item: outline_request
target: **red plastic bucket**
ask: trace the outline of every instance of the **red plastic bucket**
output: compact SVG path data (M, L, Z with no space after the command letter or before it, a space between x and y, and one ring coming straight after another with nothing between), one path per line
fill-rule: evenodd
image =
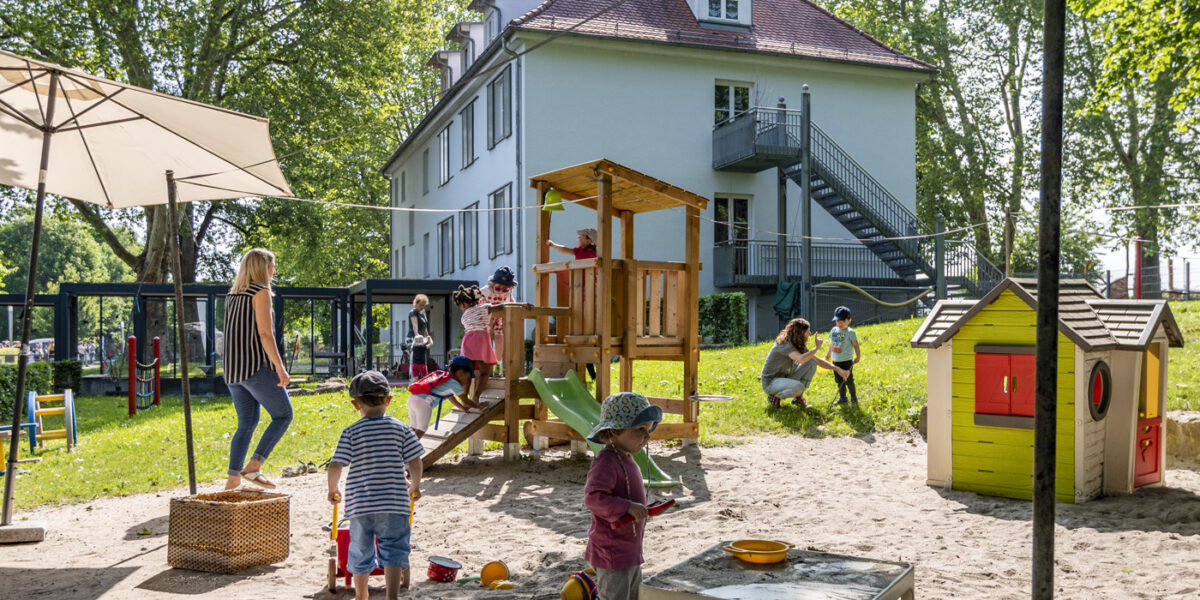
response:
M428 580L448 583L456 581L458 571L463 567L460 563L452 559L436 556L431 556L429 560L429 566L427 572Z

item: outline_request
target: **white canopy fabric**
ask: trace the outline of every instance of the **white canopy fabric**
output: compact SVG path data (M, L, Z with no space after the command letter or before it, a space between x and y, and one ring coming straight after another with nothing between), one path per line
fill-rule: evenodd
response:
M180 202L262 196L292 196L291 191L280 169L271 144L267 120L104 79L76 70L0 51L0 184L36 189L44 128L48 125L55 138L50 146L46 192L115 208L166 204L165 171L174 170ZM51 86L51 72L60 74L53 123L46 124L44 118Z

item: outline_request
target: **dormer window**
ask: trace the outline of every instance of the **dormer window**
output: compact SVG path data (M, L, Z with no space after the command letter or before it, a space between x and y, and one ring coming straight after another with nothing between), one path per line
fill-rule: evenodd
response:
M727 28L741 29L752 27L751 9L752 0L688 0L699 24L720 29Z
M497 11L490 11L485 18L485 30L486 42L489 44L498 36L499 32L498 26L499 22Z
M708 0L708 16L715 19L734 20L738 20L739 0Z

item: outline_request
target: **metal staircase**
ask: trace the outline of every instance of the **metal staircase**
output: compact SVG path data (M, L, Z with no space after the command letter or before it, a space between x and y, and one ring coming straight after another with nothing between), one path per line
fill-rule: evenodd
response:
M932 285L936 279L935 248L937 241L932 231L814 123L810 127L811 169L810 191L812 199L824 208L906 283L923 286ZM756 172L768 167L782 167L786 176L802 186L801 137L804 122L800 111L756 107L730 121L719 124L714 128L714 169L747 172ZM944 248L944 274L950 293L979 297L1001 281L1004 275L970 243L947 241ZM749 148L730 148L730 141L754 140Z

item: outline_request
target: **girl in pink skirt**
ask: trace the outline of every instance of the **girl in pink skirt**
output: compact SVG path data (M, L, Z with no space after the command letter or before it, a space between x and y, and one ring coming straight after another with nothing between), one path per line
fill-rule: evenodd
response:
M461 322L465 331L461 346L461 354L472 361L475 368L474 387L469 408L479 407L479 399L491 371L497 360L493 347L489 315L489 305L481 302L482 296L478 286L460 286L451 296L462 312Z

